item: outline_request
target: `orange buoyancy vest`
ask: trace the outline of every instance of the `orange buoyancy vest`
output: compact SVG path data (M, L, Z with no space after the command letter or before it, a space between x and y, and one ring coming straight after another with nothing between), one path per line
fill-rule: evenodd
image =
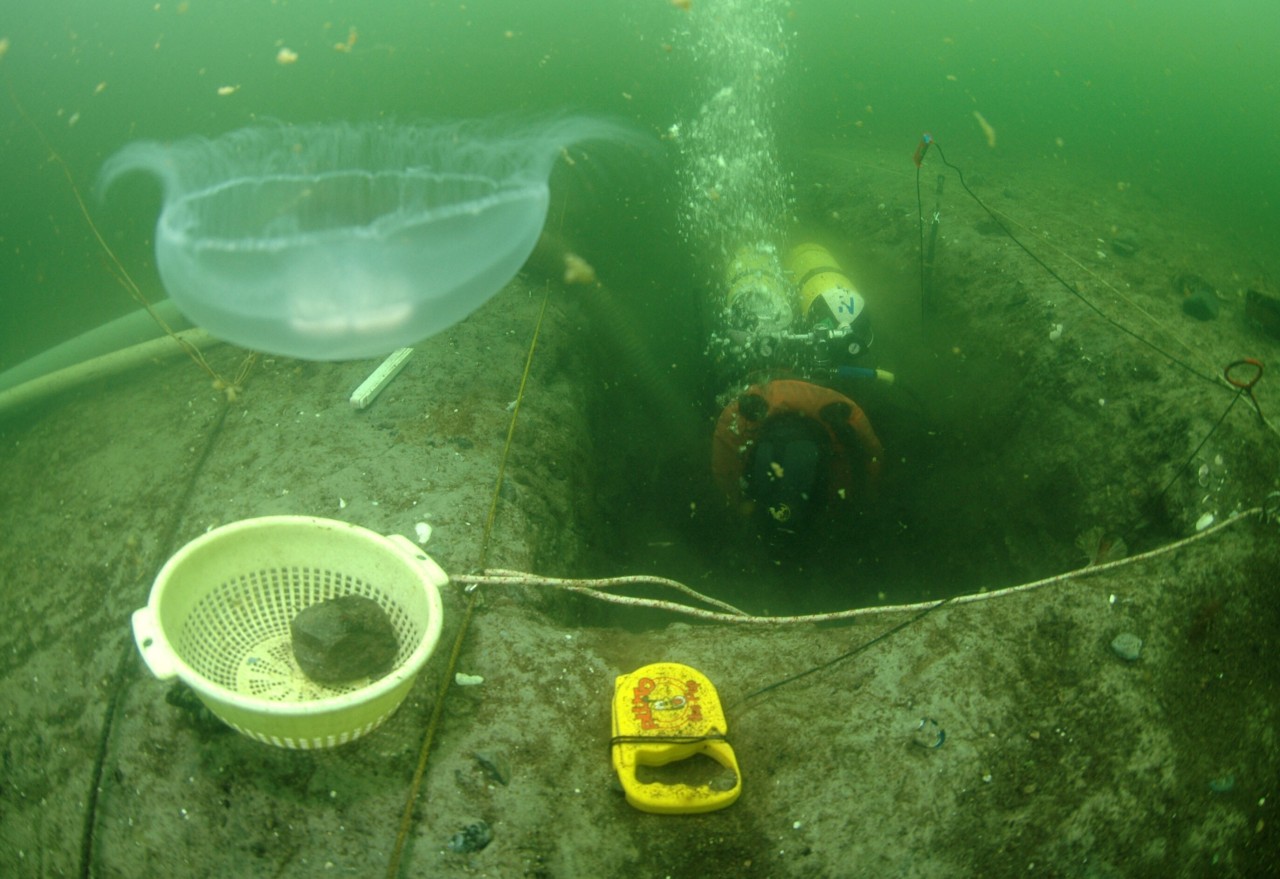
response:
M724 408L718 420L713 440L712 467L717 484L728 499L736 503L742 500L742 476L745 463L760 431L771 417L789 412L800 413L821 424L831 440L833 453L829 482L831 499L850 500L856 483L849 459L852 452L821 416L821 410L833 403L845 403L850 411L847 421L866 456L866 472L868 488L873 490L881 467L883 448L864 412L849 398L831 389L800 380L773 380L764 385L752 385L745 393L762 397L768 407L764 418L754 421L741 414L737 398Z

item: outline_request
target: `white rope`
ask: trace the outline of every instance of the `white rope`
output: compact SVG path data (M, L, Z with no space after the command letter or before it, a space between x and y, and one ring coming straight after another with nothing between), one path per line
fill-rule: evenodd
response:
M837 621L878 614L919 612L942 603L945 599L909 604L858 608L827 613L789 616L752 616L732 606L703 595L680 583L666 578L642 575L596 579L553 578L506 570L491 570L482 575L458 575L450 579L471 589L481 586L508 586L553 587L615 604L667 611L716 622L776 625ZM1263 514L1264 508L1259 506L1236 514L1193 535L1140 554L1055 575L1031 582L1001 589L958 596L950 600L952 604L964 604L992 599L1106 572L1152 559L1185 547L1249 518ZM691 607L674 602L612 594L601 590L635 584L652 584L675 589L698 600L730 611L720 612Z
M632 599L626 596L603 595L594 591L629 585L651 584L675 589L699 601L722 609L736 616L749 616L746 612L731 605L700 593L677 581L657 576L641 575L594 579L571 579L543 577L522 572L499 569L489 569L484 577L459 577L451 578L456 582L479 585L509 585L551 586L593 595L600 598L626 604L648 601L644 599ZM657 602L661 605L670 604L666 602Z

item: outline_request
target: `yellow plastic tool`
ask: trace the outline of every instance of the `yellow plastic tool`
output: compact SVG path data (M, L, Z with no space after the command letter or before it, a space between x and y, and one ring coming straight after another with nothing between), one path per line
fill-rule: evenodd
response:
M616 679L612 718L612 762L630 804L641 811L666 814L709 812L732 804L741 793L741 778L736 757L727 740L727 725L717 692L709 680L698 671L676 662L653 663ZM663 781L642 781L638 775L639 766L659 767L700 754L707 755L724 769L702 783L667 783Z

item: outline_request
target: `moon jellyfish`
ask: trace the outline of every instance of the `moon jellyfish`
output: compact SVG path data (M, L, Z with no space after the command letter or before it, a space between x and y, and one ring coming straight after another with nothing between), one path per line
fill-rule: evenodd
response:
M563 117L516 123L509 119L432 125L358 124L268 125L246 128L215 138L194 137L170 143L133 142L108 160L100 174L100 190L132 171L150 172L162 183L163 203L155 234L157 267L163 284L176 305L193 323L232 343L263 352L314 360L337 360L379 356L454 325L487 301L514 276L535 246L547 214L551 168L566 147L586 140L639 138L617 123L582 117Z

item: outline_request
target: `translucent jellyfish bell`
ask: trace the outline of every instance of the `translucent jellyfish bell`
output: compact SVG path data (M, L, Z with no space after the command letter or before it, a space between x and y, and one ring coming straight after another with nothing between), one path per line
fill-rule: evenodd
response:
M247 128L212 139L197 137L171 143L139 142L125 147L106 163L99 178L102 191L132 170L154 173L162 182L164 203L156 228L156 258L161 280L178 308L195 324L228 341L262 352L314 360L336 360L380 356L458 323L502 288L522 266L539 237L549 204L548 177L559 154L570 144L591 139L637 139L634 133L614 123L580 116L518 123L506 119L428 126L380 124L274 125Z

